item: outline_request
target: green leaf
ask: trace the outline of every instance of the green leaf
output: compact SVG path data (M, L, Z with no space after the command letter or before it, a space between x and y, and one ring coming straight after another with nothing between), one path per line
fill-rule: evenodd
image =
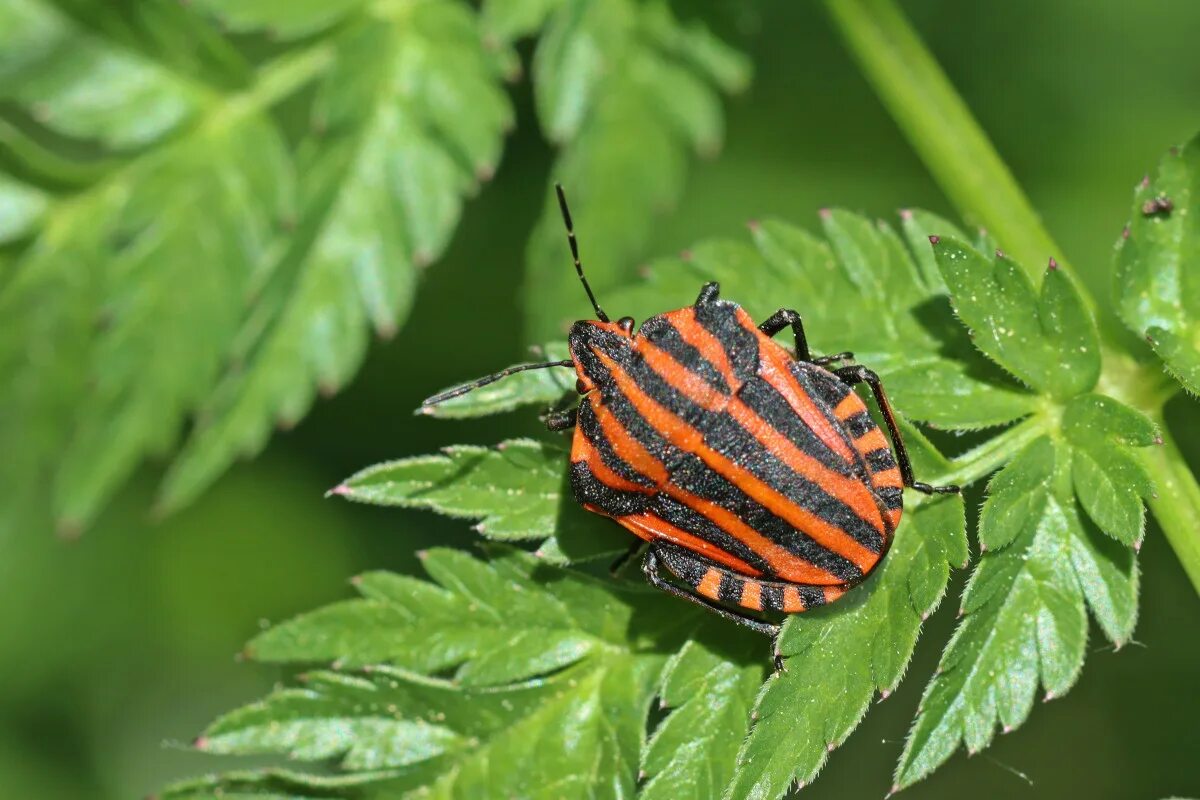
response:
M221 754L281 753L294 760L313 761L339 757L341 768L354 771L406 766L445 754L465 744L462 737L450 729L419 719L405 719L394 701L405 697L390 695L381 681L344 675L320 673L309 678L303 688L277 690L261 702L226 715L211 725L196 744L199 750Z
M735 774L723 796L730 798L783 796L793 782L807 783L813 779L834 747L841 744L861 720L877 690L887 697L898 684L910 658L922 623L937 606L944 594L950 567L963 565L967 558L964 507L960 497L940 496L909 505L888 556L868 582L830 606L789 618L776 647L786 658L784 671L769 677L755 704L756 721L739 754ZM931 475L945 464L915 430L908 429L905 434L919 474Z
M663 671L659 693L661 706L673 709L653 733L643 750L641 771L648 777L638 796L646 800L673 800L682 796L699 800L717 800L732 775L738 749L750 725L750 711L763 676L761 652L733 653L722 652L701 641L691 640L669 661Z
M301 687L283 689L214 723L197 743L206 751L228 753L278 753L293 759L314 760L341 757L345 783L333 785L330 778L269 772L181 785L166 796L193 797L224 790L267 793L297 787L296 796L337 796L353 786L358 796L389 797L423 785L435 797L523 796L537 797L630 796L634 791L647 711L666 658L683 633L697 625L698 609L664 608L657 595L547 566L527 554L504 550L485 563L453 550L429 552L423 564L440 586L386 573L370 573L358 583L365 599L339 604L267 631L250 644L250 653L261 659L303 663L327 658L326 631L356 630L364 640L358 655L410 666L372 666L357 675L322 672L307 677ZM567 658L542 658L560 633L585 643ZM359 620L346 627L329 627L315 621L324 611ZM694 673L696 665L676 662L677 682ZM459 665L454 681L428 676ZM342 667L359 661L352 655L339 661Z
M906 209L901 212L901 225L906 240L920 269L922 278L929 286L938 288L943 294L946 290L933 250L928 245L931 236L950 237L965 241L969 238L956 225L933 213L918 209Z
M330 492L354 501L432 510L450 516L480 520L475 529L487 537L502 540L543 540L542 553L577 559L623 550L629 540L611 526L579 508L570 495L567 479L568 452L559 445L529 440L510 440L492 448L461 446L446 448L442 455L416 457L387 462L360 471Z
M508 554L487 564L453 550L435 550L422 554L422 565L438 585L386 573L370 573L355 581L364 598L334 604L269 629L249 643L246 654L261 661L335 661L351 667L387 662L430 675L456 667L456 679L466 685L495 685L549 672L579 661L596 647L625 641L619 634L628 623L629 611L602 588L580 583L588 609L568 605L555 596L545 574L536 573L531 557Z
M314 114L318 129L308 143L304 207L297 237L280 258L257 311L246 320L232 365L200 413L200 423L165 478L160 503L169 510L190 501L237 457L260 451L276 423L292 426L307 412L318 389L325 395L338 391L355 373L366 351L368 325L384 338L392 334L410 311L418 270L442 254L457 223L464 195L496 169L504 131L512 124L512 109L500 86L500 67L484 49L473 17L464 3L416 3L408 14L368 20L341 29L334 42L334 61L320 86Z
M998 550L1007 546L1023 533L1034 529L1043 516L1052 486L1055 464L1055 448L1048 438L1043 437L1028 446L1008 466L993 477L988 486L988 495L981 512L979 534L982 551Z
M188 415L196 415L191 437L164 480L158 508L171 511L193 498L236 458L257 453L275 426L298 423L319 390L329 394L349 381L366 351L369 327L388 337L408 315L419 269L442 254L457 223L463 197L494 171L513 111L501 85L513 53L482 42L476 17L466 3L359 4L206 3L238 30L263 29L291 38L338 22L324 40L294 47L251 72L234 49L199 25L186 45L170 44L187 12L135 13L124 27L33 0L19 0L0 9L0 97L25 106L30 118L60 134L89 141L61 153L9 125L0 130L14 157L57 189L54 202L5 178L0 188L4 240L31 241L16 253L0 301L10 337L0 344L0 366L11 379L1 389L0 445L13 452L0 477L15 488L5 524L47 493L65 531L83 528L145 456L170 453ZM319 77L312 105L313 130L297 144L284 140L269 109ZM228 92L195 77L216 63L240 88Z
M365 5L365 0L193 0L196 7L219 18L224 26L233 31L264 31L277 38L286 39L309 35L326 28L347 16L350 12Z
M1072 453L1067 445L1042 438L1032 443L992 481L991 494L980 520L980 539L992 546L979 563L964 595L961 613L965 615L925 693L896 772L897 787L906 787L926 776L944 762L962 742L972 754L991 743L997 724L1007 733L1027 719L1039 683L1044 687L1047 700L1063 695L1075 681L1083 664L1087 629L1085 600L1110 638L1119 646L1129 639L1136 616L1137 574L1131 552L1089 531L1077 515L1071 489Z
M206 96L202 89L171 74L135 51L119 49L43 0L8 0L0 10L0 96L24 104L38 123L66 136L95 140L111 148L134 148L152 143L193 116Z
M548 137L563 147L550 176L566 188L590 279L602 298L632 270L652 230L655 213L674 205L681 193L688 166L688 149L707 154L718 149L724 130L719 94L744 87L750 69L747 61L697 23L685 25L673 17L665 3L615 0L608 2L562 3L550 14L532 62L533 83L539 120ZM547 191L544 208L527 248L526 305L529 310L528 334L534 342L560 338L568 321L590 314L571 268L557 200Z
M35 228L50 202L44 192L0 174L0 244L19 239Z
M1144 532L1144 499L1152 495L1153 487L1142 463L1130 450L1130 446L1145 446L1160 441L1154 424L1138 412L1106 396L1090 394L1078 397L1068 405L1064 414L1064 430L1073 447L1072 472L1076 494L1088 515L1099 528L1126 545L1139 544Z
M1200 357L1200 339L1194 331L1200 330L1200 325L1193 323L1191 327L1193 332L1190 340L1186 332L1177 332L1173 330L1152 325L1146 332L1147 340L1165 364L1168 372L1188 391L1194 394L1200 393Z
M1100 371L1100 351L1094 321L1070 279L1054 266L1046 271L1039 293L1032 285L1023 269L1001 253L989 258L958 239L940 237L932 246L958 316L972 332L974 344L991 359L1030 386L1060 398L1068 398L1094 387Z
M558 446L531 440L510 440L495 447L459 446L445 448L444 455L413 457L376 465L358 472L331 492L357 502L429 509L448 515L482 520L476 527L479 531L500 539L530 539L545 538L552 534L561 498L560 489L567 453Z
M1117 249L1113 290L1119 316L1133 332L1146 337L1175 379L1193 394L1200 393L1200 282L1195 265L1200 259L1200 227L1196 210L1200 201L1200 136L1180 148L1174 148L1162 158L1153 181L1147 178L1135 189L1132 215Z
M501 41L512 41L533 34L541 29L552 12L564 4L564 0L483 0L481 12L481 23L487 34Z
M0 432L0 440L25 442L21 449L32 459L45 459L40 467L27 464L23 480L55 463L55 509L64 526L75 528L91 520L108 494L130 473L145 453L164 450L173 440L184 413L207 393L239 323L242 299L275 234L277 220L286 213L292 174L276 130L253 112L219 125L206 126L134 162L105 182L55 208L39 236L17 264L18 276L0 294L0 309L18 342L43 341L48 347L0 353L6 374L17 377L1 391L21 429ZM90 401L80 408L68 401L86 387ZM211 209L197 218L197 206Z
M396 770L339 775L331 777L282 769L262 769L238 771L179 782L167 788L158 796L165 800L295 800L301 798L317 798L321 800L383 798L398 791L404 791L407 784L402 780L396 780Z

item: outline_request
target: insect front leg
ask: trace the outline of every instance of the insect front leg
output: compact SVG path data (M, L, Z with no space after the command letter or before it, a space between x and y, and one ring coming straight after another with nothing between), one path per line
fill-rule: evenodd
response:
M827 366L831 364L843 361L853 360L855 354L850 351L844 351L842 352L813 358L812 363L822 366Z
M808 362L813 360L808 346L801 316L796 310L781 308L759 325L759 330L771 338L789 325L792 329L795 341L795 350L797 359Z
M882 413L892 441L901 475L904 485L926 494L961 494L961 488L955 485L933 486L915 480L910 460L890 402L876 373L863 366L856 365L839 368L833 372L846 384L852 386L865 382L870 388Z

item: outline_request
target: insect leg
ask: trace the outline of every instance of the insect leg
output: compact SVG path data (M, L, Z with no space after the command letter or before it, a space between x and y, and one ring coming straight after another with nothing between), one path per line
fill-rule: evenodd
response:
M795 350L797 359L802 361L809 362L813 361L807 342L802 320L800 314L795 310L781 308L759 325L759 330L767 336L772 337L788 326L792 328L795 341Z
M822 366L827 366L833 363L854 359L854 353L849 351L844 351L839 353L812 358L812 363Z
M643 563L643 571L648 581L657 588L694 603L726 619L765 635L773 637L779 633L779 626L775 625L743 615L713 603L674 584L659 575L659 561L656 549L652 547L647 553Z
M853 386L859 383L865 383L869 385L882 413L889 432L904 485L926 494L957 494L962 491L957 485L935 486L915 481L910 460L895 418L893 410L877 374L864 366L854 365L835 370L835 374L846 384Z

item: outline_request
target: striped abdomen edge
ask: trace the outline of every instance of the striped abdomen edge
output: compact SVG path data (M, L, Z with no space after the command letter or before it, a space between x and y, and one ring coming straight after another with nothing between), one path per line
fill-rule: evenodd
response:
M852 438L853 446L862 456L870 475L875 494L879 499L892 531L896 530L902 516L903 504L903 481L895 457L883 432L870 415L861 399L850 389L834 409L834 414L842 423Z
M844 594L848 587L840 586L812 586L760 579L741 575L691 557L671 547L659 547L657 551L664 565L672 574L691 587L701 596L720 603L739 606L754 611L778 611L786 613L797 613L831 602Z

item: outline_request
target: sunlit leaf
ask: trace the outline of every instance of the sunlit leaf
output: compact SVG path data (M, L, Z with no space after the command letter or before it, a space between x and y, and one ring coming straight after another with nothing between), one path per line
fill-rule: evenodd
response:
M311 34L329 26L365 4L366 0L193 0L196 7L219 18L223 24L233 31L266 31L275 36L284 39Z
M33 229L47 208L49 201L45 193L0 174L0 243L20 238Z
M24 105L38 123L67 136L96 140L113 148L131 148L151 143L194 114L204 98L204 93L191 84L176 77L139 53L118 48L86 29L46 0L9 0L0 7L0 95Z
M648 778L639 795L648 800L673 800L682 796L699 800L716 800L732 774L738 749L750 724L750 711L763 675L761 651L742 654L716 651L710 646L692 639L665 666L659 691L660 706L672 709L647 742L643 751L641 768Z
M1200 262L1200 223L1196 222L1200 205L1200 136L1180 148L1174 148L1164 156L1152 181L1149 177L1136 188L1130 220L1117 249L1114 286L1114 296L1119 314L1129 328L1147 339L1172 375L1191 393L1200 393L1200 278L1195 265Z
M962 611L965 615L925 693L896 772L896 784L902 788L922 779L946 760L962 744L972 753L989 746L998 726L1006 732L1022 724L1029 715L1039 683L1048 700L1062 695L1075 683L1084 660L1087 631L1086 602L1117 647L1129 640L1136 617L1137 572L1131 552L1087 529L1075 508L1071 481L1072 449L1044 438L1033 442L992 481L991 493L980 522L980 539L989 545L963 596Z
M958 316L971 331L975 345L992 360L1032 387L1065 399L1094 387L1100 370L1099 343L1094 322L1076 289L1061 269L1047 269L1039 292L1020 267L1003 254L985 255L957 239L939 237L932 246Z
M196 742L205 751L225 753L279 753L300 761L337 758L348 773L339 785L330 778L291 773L242 774L179 785L164 796L188 799L244 790L249 796L296 787L300 797L336 797L351 787L361 796L382 797L423 785L437 797L523 796L556 797L596 796L599 777L602 796L628 796L634 791L647 710L665 660L661 645L672 647L697 622L694 608L665 615L647 591L632 592L542 564L524 553L502 552L486 563L452 551L435 551L423 561L441 588L414 579L374 572L359 583L365 598L331 607L344 616L359 613L364 621L380 621L379 609L388 605L395 616L371 635L369 624L357 626L361 635L374 637L375 649L362 655L411 667L373 666L357 674L314 673L297 687L277 690L264 700L220 718ZM320 624L312 624L320 611L264 633L248 648L253 657L300 663L326 660L329 648ZM544 659L537 654L554 650L553 637L561 632L584 644L567 658ZM460 663L454 682L427 676ZM462 632L447 622L456 611Z
M237 457L259 451L277 423L294 424L307 412L318 389L327 394L340 389L356 371L366 350L369 327L385 337L392 334L411 309L418 270L442 254L457 223L464 194L495 170L504 131L511 125L512 111L500 85L499 66L484 50L471 13L460 3L417 3L408 14L370 19L342 30L335 41L334 62L320 86L314 115L318 130L308 144L312 162L304 165L306 201L293 245L283 253L257 312L246 321L236 360L202 410L199 426L168 473L162 491L162 504L169 509L189 501Z

